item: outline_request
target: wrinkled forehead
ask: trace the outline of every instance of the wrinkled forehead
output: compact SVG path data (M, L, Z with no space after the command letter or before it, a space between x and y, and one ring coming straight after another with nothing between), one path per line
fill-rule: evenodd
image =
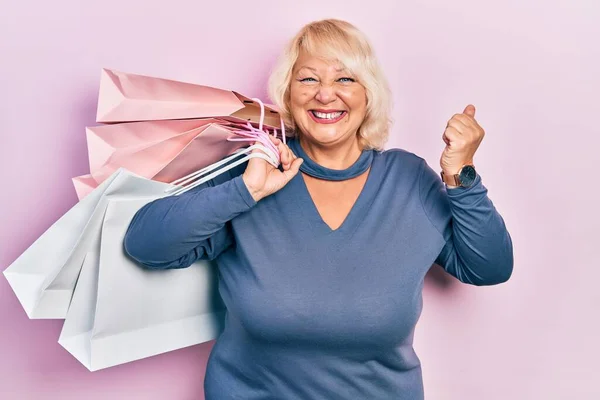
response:
M339 50L331 49L325 46L319 46L321 47L308 49L301 48L297 59L293 69L295 73L305 69L306 70L314 72L320 72L337 73L342 72L353 73L352 69L347 64L353 64L351 61L352 57L346 54L341 53Z
M294 73L301 73L305 72L309 73L312 72L318 74L330 74L349 73L348 69L344 67L343 64L336 60L329 60L321 58L315 57L307 57L305 58L299 58L296 63L294 67Z

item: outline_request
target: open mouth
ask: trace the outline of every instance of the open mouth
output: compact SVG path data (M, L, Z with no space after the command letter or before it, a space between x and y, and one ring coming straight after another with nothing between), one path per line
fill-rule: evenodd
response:
M347 113L347 111L326 111L310 110L309 113L313 120L319 123L334 123L342 119Z

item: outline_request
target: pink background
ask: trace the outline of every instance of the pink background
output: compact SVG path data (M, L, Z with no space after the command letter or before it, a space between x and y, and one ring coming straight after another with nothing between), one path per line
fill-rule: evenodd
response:
M387 147L402 147L421 155L436 169L443 146L441 135L448 119L470 102L477 106L476 117L487 133L475 160L492 199L505 219L514 240L516 265L512 280L498 287L476 288L446 280L430 280L425 291L425 305L414 344L423 364L427 400L600 399L597 362L600 357L598 310L600 291L598 184L600 94L600 5L596 0L482 2L473 0L383 1L238 1L236 7L227 1L92 1L58 0L50 2L20 0L3 5L0 17L0 191L0 270L5 268L77 201L70 178L88 172L84 127L94 123L100 67L225 87L264 98L268 69L284 43L305 22L326 17L346 18L369 34L393 88L395 128ZM92 373L87 370L57 343L62 321L28 320L5 278L0 279L0 399L201 399L205 363L213 342Z

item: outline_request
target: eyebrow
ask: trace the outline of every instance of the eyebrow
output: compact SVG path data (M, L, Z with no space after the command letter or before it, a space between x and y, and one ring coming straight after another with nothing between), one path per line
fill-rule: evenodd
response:
M306 68L316 73L317 71L318 70L314 68L309 66L302 66L296 71L299 71ZM336 68L336 72L346 72L348 71L344 68Z

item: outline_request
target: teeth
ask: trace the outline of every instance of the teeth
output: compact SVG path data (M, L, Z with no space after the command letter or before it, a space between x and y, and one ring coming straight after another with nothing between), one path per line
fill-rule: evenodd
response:
M323 119L335 119L342 115L343 111L331 113L325 113L314 111L312 111L314 115L318 118Z

